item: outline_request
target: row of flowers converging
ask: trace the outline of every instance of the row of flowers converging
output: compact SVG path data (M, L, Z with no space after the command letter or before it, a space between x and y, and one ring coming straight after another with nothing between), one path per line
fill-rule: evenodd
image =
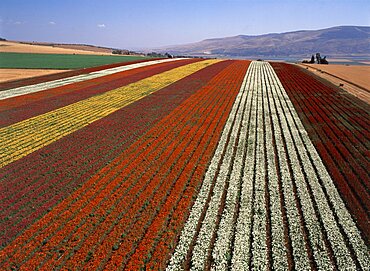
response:
M369 105L344 92L341 92L334 88L320 82L308 74L294 66L282 63L272 63L290 98L294 104L301 119L310 137L338 190L345 201L348 208L367 239L369 241L370 227L368 215L370 203L370 199L367 187L370 187L370 174L367 170L370 166L368 159L368 143L370 139L370 124Z
M156 260L169 253L160 253L177 237L164 230L171 226L176 233L182 228L178 221L186 220L186 211L193 200L194 187L198 187L210 156L218 140L218 136L221 131L238 90L247 66L248 62L225 62L216 76L178 107L121 155L87 182L70 197L65 200L2 251L1 263L5 266L20 265L27 263L28 267L41 267L87 265L91 268L103 265L112 267L126 259L128 265L136 266L145 264L148 252L152 251L153 259L152 264L163 264L164 261ZM149 242L153 245L140 245ZM137 256L140 262L134 261ZM130 256L135 251L134 255Z
M355 224L338 193L318 154L312 144L295 110L279 80L268 63L252 62L224 130L219 144L175 251L168 266L167 270L179 270L185 267L195 270L210 268L218 270L225 270L230 266L235 270L245 270L250 268L265 269L269 263L274 270L286 270L289 264L299 271L314 268L326 270L336 268L343 269L355 269L359 266L366 270L368 258L366 246ZM282 213L285 208L286 222Z
M0 216L10 222L1 224L0 231L12 237L19 236L0 252L0 267L40 268L46 270L56 268L125 268L138 270L142 268L164 269L169 259L168 270L192 269L201 271L206 267L217 269L299 269L366 269L368 258L366 246L353 220L321 160L328 161L317 153L281 82L268 63L253 62L244 77L249 62L210 60L192 64L174 70L172 75L184 73L174 79L166 72L124 87L99 95L86 107L78 103L51 112L62 112L55 119L67 117L61 126L63 138L56 141L47 141L47 146L37 150L37 142L11 128L8 132L22 138L14 145L34 147L30 155L8 164L0 174L0 181L6 181L9 176L14 176L14 189L6 190L1 200L7 207L0 211ZM133 121L131 129L118 120L142 118L134 115L143 108L157 114L160 121L150 120L148 127L139 131L138 127L148 119ZM60 159L73 159L68 171L74 172L70 177L62 167L54 172L60 161L52 159L59 147L65 153ZM92 123L76 131L69 131L69 122L83 123L89 117L85 110L91 110L93 117ZM185 95L183 103L166 107L163 100L174 99L187 89L194 95ZM80 145L82 138L106 129L97 141ZM49 133L46 123L54 118L40 119L40 127ZM109 158L98 157L109 145L112 149ZM136 130L130 136L120 135L120 129ZM155 103L140 103L158 93ZM150 89L143 100L139 93L142 88ZM34 127L33 117L25 127ZM207 75L208 79L202 84L197 82ZM65 158L70 150L76 157ZM37 221L47 208L49 213ZM115 114L119 115L117 120L109 122ZM21 235L23 229L38 221ZM76 121L68 114L77 113ZM12 197L19 190L22 197ZM138 142L131 139L135 135L139 137ZM176 245L172 259L168 258ZM45 155L41 166L39 157ZM100 116L98 110L107 110ZM110 135L114 135L110 141L105 142ZM48 157L55 162L49 165ZM71 140L68 135L76 136ZM311 107L313 113L317 108Z
M150 65L143 67L120 72L89 80L62 86L28 94L14 97L9 99L0 100L0 127L5 127L23 120L31 118L77 102L109 91L138 81L157 74L188 64L196 62L194 59L186 59L184 60L160 63L155 65Z
M0 213L0 230L2 234L0 238L1 243L7 243L39 217L72 192L102 167L118 155L157 121L166 115L224 68L229 62L219 62L189 76L134 103L119 110L114 113L91 124L27 156L8 165L0 170L0 181L5 181L6 185L1 187L0 197L2 209ZM168 66L161 68L154 68L155 71L162 70Z
M208 60L187 65L150 77L120 88L112 90L107 92L52 111L14 124L0 129L0 168L29 154L57 140L82 128L93 122L102 118L137 100L169 85L203 68L218 62L220 60Z
M224 64L220 65L210 65L186 78L161 90L117 111L113 114L94 122L88 126L73 133L69 136L64 137L58 141L4 167L0 171L0 181L6 182L6 186L1 186L1 204L4 208L0 212L1 221L0 228L2 234L0 237L1 243L6 243L11 240L22 230L74 190L95 172L122 152L123 149L131 144L136 137L151 127L154 121L172 110L187 97L197 90L197 86L204 84L211 77L221 70ZM167 69L174 68L172 64L161 67L154 67L154 71L149 71L153 73ZM162 100L164 94L168 99ZM145 70L143 76L148 75ZM182 92L178 94L180 86ZM66 95L67 100L70 95ZM134 78L138 77L134 74Z
M32 93L41 91L62 86L75 83L89 80L105 76L112 74L130 70L135 69L142 67L173 61L177 61L180 59L164 59L160 60L146 61L133 64L126 65L95 71L88 73L55 80L40 83L33 85L22 86L1 91L0 92L0 100L8 99L14 97Z

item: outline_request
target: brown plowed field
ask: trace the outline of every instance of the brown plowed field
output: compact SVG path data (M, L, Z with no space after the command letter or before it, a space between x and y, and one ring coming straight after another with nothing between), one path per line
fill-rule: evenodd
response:
M33 77L46 75L64 72L69 70L54 70L34 69L0 69L0 82L4 82L16 80L20 79L31 78Z
M341 88L349 92L359 98L370 104L370 66L343 65L327 65L311 64L309 65L299 65L307 69L311 72L320 77L325 79L338 86L342 84Z

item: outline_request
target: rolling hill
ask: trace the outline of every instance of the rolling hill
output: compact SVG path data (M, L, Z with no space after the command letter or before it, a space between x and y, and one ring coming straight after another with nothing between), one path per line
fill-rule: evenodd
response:
M157 49L159 52L167 52L177 55L192 55L203 56L208 55L221 56L244 57L306 57L313 53L320 52L331 57L351 57L355 56L369 58L370 56L370 27L366 26L340 26L318 30L306 30L282 33L274 33L255 36L245 35L240 35L231 37L208 39L199 42L183 45L169 46Z

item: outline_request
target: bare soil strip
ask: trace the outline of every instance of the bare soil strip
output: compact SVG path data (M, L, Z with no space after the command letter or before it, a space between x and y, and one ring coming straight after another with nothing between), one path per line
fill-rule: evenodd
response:
M265 269L269 267L275 270L297 269L302 270L318 269L322 270L339 269L367 269L368 259L367 247L343 202L299 118L288 96L273 69L268 63L252 62L223 132L220 142L207 172L202 186L169 265L167 270L179 270L185 266L193 270L213 269L218 270L227 270ZM284 223L281 210L285 208L288 223ZM285 232L289 233L287 242ZM278 168L279 175L275 174Z
M46 75L59 73L68 71L70 70L57 70L37 69L0 69L0 83L16 80L35 77L37 76L41 76Z

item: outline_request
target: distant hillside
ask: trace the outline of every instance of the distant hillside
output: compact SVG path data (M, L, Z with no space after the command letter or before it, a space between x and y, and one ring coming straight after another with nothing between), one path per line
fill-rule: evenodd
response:
M118 49L112 48L99 46L84 44L68 44L60 43L40 42L21 42L19 43L34 45L50 46L58 48L73 49L86 51L102 53L113 53L111 52ZM124 53L128 53L129 51L124 49Z
M364 26L339 26L320 30L307 30L283 33L277 33L254 36L242 35L231 37L208 39L200 42L189 44L165 47L156 50L163 52L167 52L177 55L196 55L200 56L205 55L225 56L238 57L261 57L265 58L272 57L308 57L312 54L318 52L333 57L343 57L356 56L370 58L370 27Z
M83 44L68 44L48 42L40 42L34 41L30 42L26 41L5 41L0 39L0 52L17 53L35 53L58 54L82 54L105 55L142 55L131 50L111 48L93 45Z

